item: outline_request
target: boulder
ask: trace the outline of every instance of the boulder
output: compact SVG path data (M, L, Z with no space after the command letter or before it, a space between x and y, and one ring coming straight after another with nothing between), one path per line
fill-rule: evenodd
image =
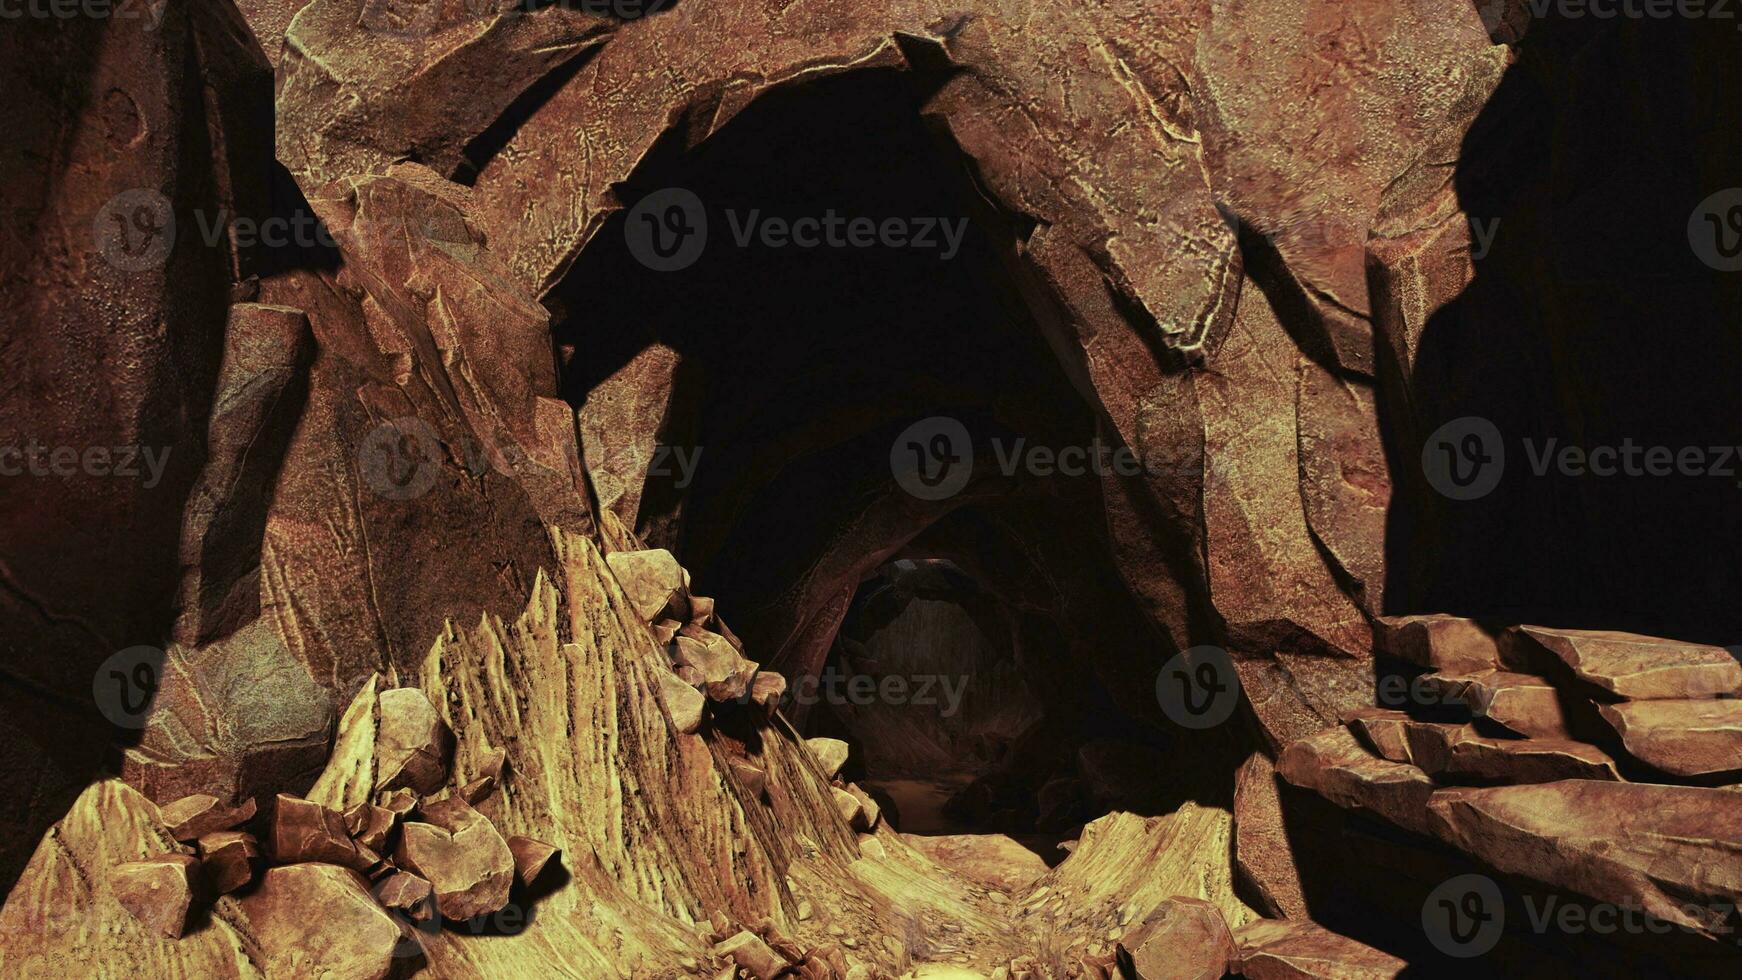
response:
M421 795L433 793L446 782L453 745L453 733L423 692L415 688L399 688L382 691L378 697L378 726L375 745L376 787L383 790L408 788Z
M1234 803L1234 860L1236 872L1258 898L1262 912L1270 915L1293 918L1306 917L1306 906L1295 856L1285 826L1274 764L1262 751L1255 751L1236 771Z
M822 737L813 737L805 740L805 744L825 779L832 779L839 775L849 756L850 750L849 744L841 739Z
M1742 664L1723 647L1674 641L1620 632L1520 626L1516 631L1567 664L1579 678L1613 694L1630 700L1699 698L1742 695Z
M276 799L272 820L271 854L278 863L323 862L347 867L365 873L378 862L379 855L353 841L344 814L310 801L286 794L279 794Z
M1386 760L1413 765L1407 735L1410 717L1404 712L1380 708L1368 708L1344 714L1343 720L1369 750Z
M269 868L261 878L260 886L239 900L265 959L263 965L268 976L318 976L342 980L379 980L387 975L402 935L398 924L375 902L362 878L350 870L325 863L302 863Z
M194 896L195 878L199 863L196 858L183 854L166 854L116 865L109 872L109 885L116 899L125 910L155 934L172 939L180 938L185 927L188 912Z
M1421 667L1447 674L1464 674L1500 668L1502 664L1500 648L1495 635L1469 619L1442 614L1377 617L1375 624L1375 642L1378 652Z
M1651 700L1599 706L1600 715L1617 731L1628 754L1660 771L1679 777L1694 777L1742 771L1742 699L1701 699L1697 700Z
M700 728L703 718L706 700L700 692L673 673L661 672L659 676L660 693L675 729L680 733L692 734Z
M394 871L374 886L375 899L384 907L405 912L414 922L428 922L435 914L432 885L427 880L405 871Z
M1147 980L1218 980L1238 964L1238 952L1225 920L1215 906L1201 899L1179 896L1165 900L1115 944L1115 957L1122 975Z
M215 896L230 893L250 883L264 862L257 840L250 834L238 831L220 831L199 837L198 846L201 859L203 879L208 895Z
M223 806L216 797L206 794L194 794L160 807L158 816L178 841L190 842L211 833L233 829L254 818L257 804L251 797L238 807Z
M344 817L348 835L360 845L378 854L384 851L389 837L396 825L400 815L386 807L363 802L345 812Z
M631 607L644 623L653 623L670 603L684 595L686 587L684 571L670 552L662 549L631 552L614 552L606 556L606 562L629 600Z
M463 920L498 911L506 905L515 870L515 860L506 840L491 822L462 799L451 797L420 808L422 820L405 823L394 857L397 865L429 881L434 888L437 906L444 918Z

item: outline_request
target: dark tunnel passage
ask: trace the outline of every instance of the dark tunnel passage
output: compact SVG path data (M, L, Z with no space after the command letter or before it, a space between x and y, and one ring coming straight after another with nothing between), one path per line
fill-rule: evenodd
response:
M560 348L585 352L565 378L566 397L581 407L655 350L672 379L672 404L651 409L659 450L631 519L649 545L670 548L708 589L755 657L793 680L787 712L803 734L842 737L853 747L846 774L880 796L892 821L906 833L1007 833L1055 864L1086 821L1114 809L1165 813L1186 799L1227 804L1232 772L1249 749L1245 732L1186 733L1166 722L1155 705L1155 672L1174 650L1134 602L1114 566L1098 475L1055 464L1059 449L1108 443L1090 399L1073 385L1012 285L1000 252L1027 234L1024 220L998 213L980 192L963 157L923 121L924 75L876 70L844 75L767 94L694 151L662 146L620 193L627 209L612 218L551 296ZM672 187L691 191L706 209L706 246L687 268L649 270L624 237L638 201ZM756 222L832 216L938 227L934 245L774 246L744 230ZM934 440L942 425L967 473L939 491L898 479L898 456L913 432Z

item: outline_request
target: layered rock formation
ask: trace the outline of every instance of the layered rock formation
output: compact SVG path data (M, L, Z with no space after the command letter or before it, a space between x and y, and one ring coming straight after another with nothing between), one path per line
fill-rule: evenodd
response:
M1668 311L1618 289L1604 259L1563 252L1559 187L1611 114L1573 94L1651 63L1666 42L1537 22L1519 6L1414 0L1134 3L974 0L619 5L198 0L132 18L21 21L0 64L23 106L7 168L4 296L19 322L3 343L0 454L0 606L6 614L0 973L28 976L132 970L146 976L1039 977L1392 976L1410 967L1721 975L1733 967L1742 889L1742 670L1732 652L1734 572L1680 560L1734 538L1733 505L1697 483L1626 494L1511 469L1492 497L1465 499L1435 484L1427 436L1458 416L1489 415L1506 433L1736 443L1722 421L1666 430L1663 418L1734 419L1725 370L1740 352L1714 312L1738 294L1698 279ZM961 719L875 709L843 723L804 700L830 664L871 680L951 673L970 685ZM738 229L759 219L929 222L953 243L791 249ZM875 580L918 562L956 569L984 601L922 595L857 637ZM973 834L915 835L921 816L871 777L942 772ZM1538 925L1546 902L1646 916L1621 933ZM1634 308L1692 323L1680 344L1644 353L1620 317ZM637 237L708 229L687 267ZM1722 73L1734 64L1701 39L1675 52ZM948 492L901 459L965 467ZM1719 158L1722 138L1686 136L1681 159ZM1662 584L1635 596L1615 581L1644 568Z

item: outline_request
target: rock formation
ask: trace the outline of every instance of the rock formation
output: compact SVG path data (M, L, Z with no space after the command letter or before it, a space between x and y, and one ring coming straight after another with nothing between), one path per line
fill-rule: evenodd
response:
M895 978L1390 977L1409 972L1734 976L1742 919L1742 669L1733 487L1691 468L1602 480L1598 450L1737 447L1737 279L1720 277L1742 197L1697 220L1742 144L1714 97L1742 79L1721 20L1596 20L1467 0L855 0L571 3L196 0L101 16L9 19L0 67L19 104L6 160L0 456L0 743L0 975ZM1664 82L1662 63L1694 66L1698 92Z

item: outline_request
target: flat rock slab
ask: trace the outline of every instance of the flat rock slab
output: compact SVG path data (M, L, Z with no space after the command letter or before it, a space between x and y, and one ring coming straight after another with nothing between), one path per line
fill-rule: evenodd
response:
M1008 836L996 834L977 834L933 836L902 834L903 841L938 864L986 887L1012 894L1022 891L1047 873L1048 868L1038 854Z
M1427 833L1425 806L1435 786L1421 768L1376 757L1365 748L1347 728L1338 727L1289 745L1277 762L1277 773L1291 784L1311 790L1344 808L1368 811L1406 829Z
M1381 980L1398 976L1408 966L1402 959L1335 933L1304 919L1258 920L1240 929L1233 935L1238 947L1239 973L1249 980L1307 980L1312 977L1327 980Z
M1728 937L1727 911L1742 900L1742 810L1732 793L1719 789L1578 780L1523 786L1445 789L1435 793L1428 806L1435 834L1498 870L1624 907L1641 908L1652 916L1716 938Z
M1724 648L1618 632L1521 626L1516 630L1567 664L1579 678L1621 697L1633 700L1701 698L1742 693L1742 664Z
M256 805L252 798L247 799L242 806L232 808L221 804L216 797L206 794L194 794L160 807L159 817L178 841L190 842L211 833L230 830L247 822L255 817Z
M1574 740L1555 738L1506 739L1486 737L1470 726L1411 721L1403 725L1409 760L1431 776L1507 784L1547 782L1573 778L1617 781L1620 777L1613 759L1596 746Z
M1450 674L1464 674L1500 668L1502 664L1499 646L1495 636L1470 619L1441 614L1378 617L1375 624L1375 643L1379 652L1415 665Z
M379 980L387 975L401 937L399 926L372 898L362 878L350 870L329 864L304 863L270 868L263 876L259 887L240 901L264 954L268 976L316 976L349 980Z
M1653 700L1599 706L1600 714L1618 733L1628 754L1660 771L1685 778L1742 770L1742 699L1701 699L1697 700Z
M1425 679L1423 683L1449 703L1464 703L1475 717L1485 718L1519 735L1532 738L1570 738L1560 691L1548 680L1539 676L1496 670L1488 670L1464 675L1433 676Z

